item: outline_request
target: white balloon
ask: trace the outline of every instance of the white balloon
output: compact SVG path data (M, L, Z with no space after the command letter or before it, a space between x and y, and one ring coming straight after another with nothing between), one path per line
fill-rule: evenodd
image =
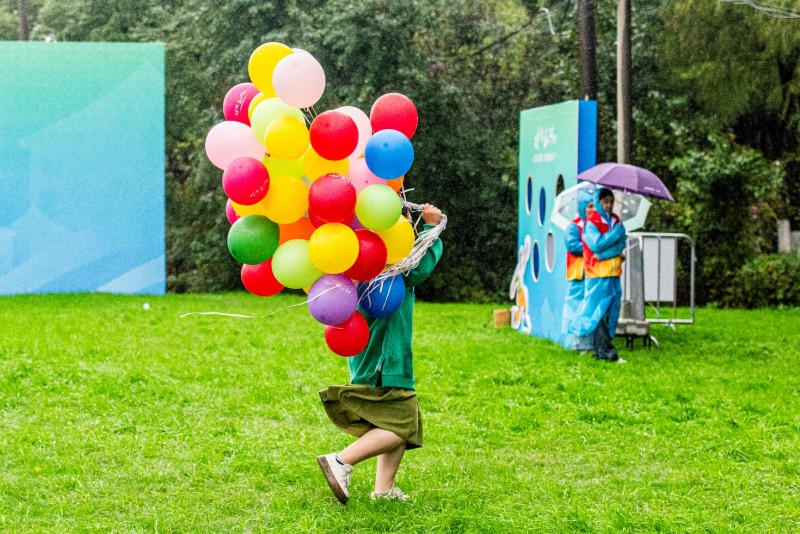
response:
M235 159L246 156L261 160L265 155L265 147L256 140L250 127L240 122L234 121L225 121L214 126L207 135L205 142L205 148L207 156L213 165L223 170Z
M324 92L326 80L324 70L317 60L309 53L293 53L281 59L276 66L273 75L273 86L278 97L286 104L296 108L309 108L317 102Z
M358 158L364 154L366 145L372 135L372 128L370 120L366 113L359 109L353 106L341 106L335 110L348 115L356 124L358 131L358 143L356 148L350 158Z

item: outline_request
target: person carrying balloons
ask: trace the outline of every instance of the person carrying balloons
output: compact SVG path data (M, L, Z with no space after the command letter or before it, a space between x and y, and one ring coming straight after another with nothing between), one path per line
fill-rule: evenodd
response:
M614 201L614 196L611 190L604 188L597 190L594 206L601 206L586 219L583 235L583 255L586 280L585 297L578 311L577 317L573 324L572 333L578 336L591 335L593 355L596 359L621 363L626 363L619 356L612 342L620 314L622 291L620 280L627 238L625 229L617 215L612 213Z
M358 439L341 451L318 456L318 463L331 489L338 500L344 504L349 498L350 475L355 465L369 458L377 457L374 492L370 495L372 500L383 499L405 501L410 497L394 486L395 476L406 450L422 447L422 422L416 395L412 353L412 325L414 302L414 287L428 278L441 258L443 246L438 237L427 250L417 266L402 278L405 282L404 296L398 310L385 316L362 300L361 308L368 317L370 334L368 344L362 352L349 358L350 384L342 386L331 386L319 392L327 414L335 425ZM422 212L425 232L439 224L443 217L440 209L425 203ZM390 279L382 281L384 285L401 282Z
M585 295L583 245L582 238L586 219L595 211L593 197L593 192L582 189L578 193L578 211L579 215L572 220L565 233L565 243L567 250L567 260L566 277L568 281L568 289L565 298L562 316L562 333L568 335L566 345L570 348L583 351L592 349L592 341L590 337L569 335L571 330L572 322L576 320L576 316Z

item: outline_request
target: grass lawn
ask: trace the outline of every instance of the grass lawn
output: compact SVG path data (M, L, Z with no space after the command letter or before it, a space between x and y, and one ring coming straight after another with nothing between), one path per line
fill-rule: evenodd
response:
M492 326L492 305L417 304L415 341L417 388L425 425L425 448L408 452L398 475L398 486L412 496L412 503L369 502L375 460L356 466L348 505L336 502L316 465L316 455L342 449L352 440L328 422L317 396L319 388L348 381L345 360L327 351L319 324L314 321L295 294L262 299L244 294L137 297L100 294L0 297L0 532L498 532L799 532L800 520L800 310L698 310L696 326L652 327L661 348L619 349L627 365L607 364L564 350L550 342ZM256 319L181 314L203 310L258 315Z

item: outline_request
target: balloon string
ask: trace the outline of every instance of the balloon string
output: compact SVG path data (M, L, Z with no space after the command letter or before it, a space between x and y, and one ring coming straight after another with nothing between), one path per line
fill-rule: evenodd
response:
M240 318L255 318L256 316L243 315L239 314L235 314L219 312L189 312L179 316L181 319L191 315L215 315L231 317Z
M253 316L249 315L235 314L219 312L191 312L183 314L179 318L183 318L192 315L214 315L238 318L252 318L267 317L294 307L305 305L319 298L326 293L343 286L337 282L336 284L321 292L319 294L312 298L296 304L287 306L279 309L267 314Z
M362 301L366 300L371 308L372 295L371 294L374 289L379 286L382 291L382 285L386 282L387 276L379 280L376 278L365 283L365 289L362 295L359 299L359 305ZM395 278L391 276L389 288L385 293L385 298L381 310L385 310L389 298L392 285L395 283Z
M447 221L447 216L443 213L441 220L435 227L422 232L417 236L411 251L404 259L397 263L392 265L374 278L369 284L369 288L374 287L375 284L398 274L407 274L412 270L418 266L427 251L435 242L446 227ZM423 211L423 205L409 202L403 198L403 205L415 211ZM416 219L415 228L421 218L421 215Z

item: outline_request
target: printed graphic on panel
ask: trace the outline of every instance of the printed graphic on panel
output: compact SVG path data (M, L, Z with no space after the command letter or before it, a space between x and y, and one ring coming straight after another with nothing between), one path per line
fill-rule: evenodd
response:
M576 174L595 165L596 127L596 101L570 101L559 104L522 111L520 115L518 248L518 264L511 283L510 298L516 302L512 308L512 326L521 332L551 339L566 346L568 340L561 330L563 303L567 291L566 270L566 249L564 243L564 230L551 222L556 194L577 184Z
M165 288L164 125L164 48L163 44L0 42L0 125L0 286L0 294L80 292L91 291L122 293L164 294Z

